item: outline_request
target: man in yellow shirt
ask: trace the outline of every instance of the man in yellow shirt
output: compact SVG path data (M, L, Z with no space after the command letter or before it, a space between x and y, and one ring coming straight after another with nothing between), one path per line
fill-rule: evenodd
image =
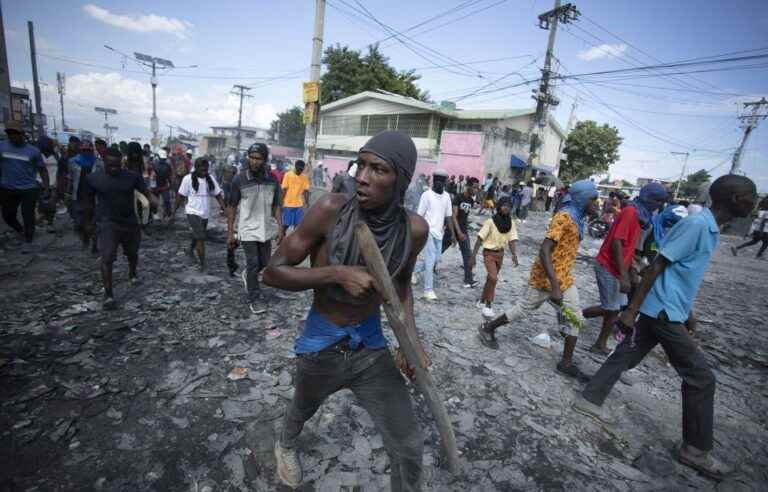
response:
M306 175L302 174L306 166L303 160L297 160L294 166L294 170L286 172L283 178L281 187L283 191L283 223L284 233L287 233L289 226L298 227L303 217L304 208L309 205L309 196L310 182Z

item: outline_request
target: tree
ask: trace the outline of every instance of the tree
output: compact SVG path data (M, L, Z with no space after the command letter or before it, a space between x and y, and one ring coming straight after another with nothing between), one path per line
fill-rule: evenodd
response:
M272 121L270 126L270 130L274 139L281 145L303 148L304 144L305 128L303 121L303 109L299 106L295 106L285 111L277 114L277 119Z
M414 83L421 77L411 70L399 71L390 65L388 58L381 53L377 44L368 46L368 53L363 56L361 52L337 44L326 49L322 61L327 70L321 78L321 105L326 104L365 91L370 91L379 89L414 98L424 101L428 101L428 93L419 89Z
M680 184L679 195L693 197L697 196L700 187L706 182L710 181L711 177L709 173L705 170L700 170L687 176L685 180Z
M570 181L587 178L594 174L603 173L608 171L610 165L619 159L618 148L623 140L620 136L617 129L606 124L599 126L595 121L588 120L578 122L568 136L563 150L567 155L567 161L560 171L560 178L564 181Z

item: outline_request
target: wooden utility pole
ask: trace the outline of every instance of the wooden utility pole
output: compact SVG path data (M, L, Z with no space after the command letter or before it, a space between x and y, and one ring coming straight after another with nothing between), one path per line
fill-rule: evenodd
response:
M60 100L61 121L62 131L66 131L67 129L65 122L64 109L65 80L65 74L57 71L57 88Z
M320 90L319 86L324 27L324 17L326 0L316 0L316 6L314 26L312 55L310 73L310 81L304 84L304 101L305 105L304 114L305 131L304 152L304 159L307 165L305 172L310 173L316 157L316 152L319 112L319 102Z
M239 95L239 105L238 120L236 140L237 144L236 155L237 164L239 165L241 146L241 138L242 116L243 102L244 98L249 97L253 97L244 93L251 90L251 88L240 84L232 86L239 91L232 94Z
M672 155L679 156L683 156L684 158L683 165L680 176L676 184L674 195L674 200L677 200L681 183L685 177L687 169L687 164L690 154L687 152L671 152Z
M34 27L32 21L28 21L28 28L31 60L33 80L34 95L35 103L35 115L33 125L39 137L45 136L44 134L46 123L42 113L41 102L41 94L38 76L38 73L36 57L36 50L34 32Z
M542 136L546 127L548 118L548 107L559 105L559 100L551 93L552 61L558 23L568 23L576 20L580 14L574 5L570 3L561 6L561 0L555 0L554 9L539 15L539 28L549 30L548 44L539 88L532 97L537 101L536 112L531 127L528 166L526 177L530 176L531 168L536 162L540 161L540 156L543 149L543 140Z
M745 146L752 132L757 126L760 119L765 119L768 114L759 112L763 108L768 107L768 101L764 96L760 101L747 102L742 105L746 108L752 106L752 112L748 115L743 115L738 118L745 122L743 127L744 131L741 142L734 154L730 173L735 174L739 172L741 167L741 160Z

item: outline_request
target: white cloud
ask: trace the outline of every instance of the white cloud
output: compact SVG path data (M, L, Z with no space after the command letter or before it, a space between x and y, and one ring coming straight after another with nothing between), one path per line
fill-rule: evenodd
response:
M190 22L175 18L156 15L155 14L141 15L123 15L114 13L93 4L85 4L82 9L90 16L106 24L123 29L140 32L161 32L173 34L182 39L187 37L190 29L194 26Z
M602 44L600 45L591 47L587 50L580 51L577 56L581 59L586 61L590 61L606 57L611 58L621 57L627 49L627 44Z
M67 125L100 133L104 123L103 116L93 111L95 106L114 108L119 112L110 118L110 124L118 126L118 137L126 140L132 137L149 135L149 121L152 109L152 93L149 81L127 78L118 72L102 73L93 72L67 76L67 90L64 100ZM173 82L162 78L158 87L157 100L161 134L167 133L166 124L182 127L191 131L204 132L210 131L210 126L236 125L239 99L229 93L229 86L221 90L214 85L201 93L183 92L171 89ZM271 104L255 104L244 108L244 125L267 128L276 115L276 108ZM59 102L55 84L49 84L41 87L44 111L49 115L59 115ZM31 82L13 81L14 86L31 87Z

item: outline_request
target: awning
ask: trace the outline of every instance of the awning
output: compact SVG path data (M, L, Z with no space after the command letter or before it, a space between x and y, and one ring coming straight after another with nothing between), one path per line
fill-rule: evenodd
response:
M512 153L510 165L513 169L515 168L524 169L529 166L527 166L527 161L523 159L513 154Z

